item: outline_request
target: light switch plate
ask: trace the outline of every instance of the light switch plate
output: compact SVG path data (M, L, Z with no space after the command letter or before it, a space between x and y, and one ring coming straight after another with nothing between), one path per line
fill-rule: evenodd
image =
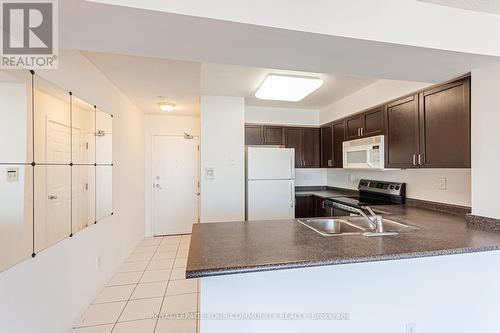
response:
M8 182L17 182L18 180L19 174L19 170L16 166L16 168L8 168L6 169L7 179Z
M443 177L439 177L441 178L438 178L438 190L446 190L447 188L447 178Z
M208 180L213 180L215 177L215 168L210 167L206 167L208 168L205 168L205 179Z

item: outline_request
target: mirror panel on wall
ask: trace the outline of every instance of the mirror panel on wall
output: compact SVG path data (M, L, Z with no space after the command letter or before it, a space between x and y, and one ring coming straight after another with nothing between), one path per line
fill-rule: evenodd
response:
M70 93L35 75L34 85L34 159L37 164L69 164L71 161L71 135L70 112Z
M71 232L71 165L36 165L34 169L34 227L35 253L36 253L61 240L70 236Z
M112 175L113 166L106 166L98 165L96 168L96 220L99 221L111 215L113 211L112 200Z
M95 171L96 167L87 165L73 165L72 170L72 233L74 234L79 231L92 224L96 221L95 210L95 184L96 176Z
M71 119L72 123L72 164L90 165L94 165L96 162L95 156L96 130L95 131L96 117L94 106L86 102L73 94L71 101L71 109L72 115Z
M31 256L33 252L33 167L30 165L6 165L4 164L0 166L0 272Z
M77 96L41 78L34 73L23 70L2 71L0 73L0 271L4 270L105 218L112 215L112 127L113 117Z
M0 163L14 163L21 164L33 162L32 139L32 117L33 119L32 104L33 89L32 82L33 76L29 71L9 70L0 70Z
M111 115L98 109L97 107L96 112L96 163L102 165L110 165L113 163L112 156L112 121L113 119Z

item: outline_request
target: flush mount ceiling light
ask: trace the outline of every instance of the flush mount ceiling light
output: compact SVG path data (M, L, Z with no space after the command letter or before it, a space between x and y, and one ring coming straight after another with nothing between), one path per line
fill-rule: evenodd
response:
M259 99L298 102L319 88L323 84L323 80L313 77L292 76L272 74L268 74L256 92L255 97Z
M176 105L175 103L167 102L163 102L163 101L158 103L159 108L163 111L168 112L172 111L175 107Z

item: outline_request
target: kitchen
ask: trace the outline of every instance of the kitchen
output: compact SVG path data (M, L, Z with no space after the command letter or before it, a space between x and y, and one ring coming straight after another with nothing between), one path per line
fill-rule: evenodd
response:
M302 127L253 122L245 124L246 164L246 222L205 223L194 225L186 275L190 278L200 278L200 314L224 314L238 318L250 313L264 313L275 320L200 320L200 330L212 331L271 332L279 331L302 332L312 328L321 331L336 329L346 332L358 332L362 330L415 332L417 325L419 330L436 332L450 329L461 331L473 330L476 324L466 319L471 309L464 309L464 301L476 299L475 290L461 292L460 301L449 304L460 285L473 283L479 278L473 271L499 273L487 263L498 256L494 250L500 249L500 237L495 231L495 223L470 214L470 192L471 136L471 76L466 74L457 78L403 94L319 126ZM333 172L340 172L324 185L316 183L322 177L311 177L314 173ZM331 320L312 320L308 314L328 312ZM273 318L300 313L301 320L280 320ZM451 322L443 307L454 317L464 312L464 319ZM459 194L445 193L450 184ZM308 176L315 180L309 184L305 180ZM388 314L392 320L384 320Z

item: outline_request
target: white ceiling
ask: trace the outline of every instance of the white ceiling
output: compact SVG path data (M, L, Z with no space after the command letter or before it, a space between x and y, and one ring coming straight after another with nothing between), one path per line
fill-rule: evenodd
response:
M168 114L195 115L199 114L200 78L200 63L153 58L90 52L82 52L86 57L119 89L128 97L131 102L146 113L161 113L157 104L160 100L159 96L163 97L168 101L176 103L176 108Z
M326 106L376 81L376 79L347 77L305 72L290 71L228 65L182 61L114 54L89 52L82 53L125 94L138 107L146 113L161 113L157 105L160 96L164 96L166 100L176 103L176 109L170 114L187 115L199 115L199 96L204 94L209 95L238 96L245 97L246 105L256 106L309 109L318 109ZM310 76L322 78L325 82L319 89L299 102L264 101L254 97L255 92L268 73L274 73Z
M322 73L345 76L365 77L426 82L440 82L468 72L472 69L496 62L498 58L480 55L343 37L240 23L204 18L76 0L59 1L60 47L80 50L199 62ZM381 25L392 31L397 31L405 26L391 26ZM122 23L110 24L109 18ZM442 6L425 5L438 8ZM371 29L364 24L365 30ZM418 30L418 37L423 34ZM308 23L312 19L309 14Z
M500 0L418 0L420 1L448 7L458 8L472 11L488 13L493 14L500 15Z
M245 96L246 105L255 106L292 108L311 109L319 109L328 105L378 80L377 79L365 78L359 78L316 73L269 69L229 65L211 64L203 64L201 70L201 82L202 94L212 95ZM324 83L319 89L308 96L301 101L297 102L269 101L257 99L254 95L256 91L266 76L271 73L295 75L317 77L323 79Z

